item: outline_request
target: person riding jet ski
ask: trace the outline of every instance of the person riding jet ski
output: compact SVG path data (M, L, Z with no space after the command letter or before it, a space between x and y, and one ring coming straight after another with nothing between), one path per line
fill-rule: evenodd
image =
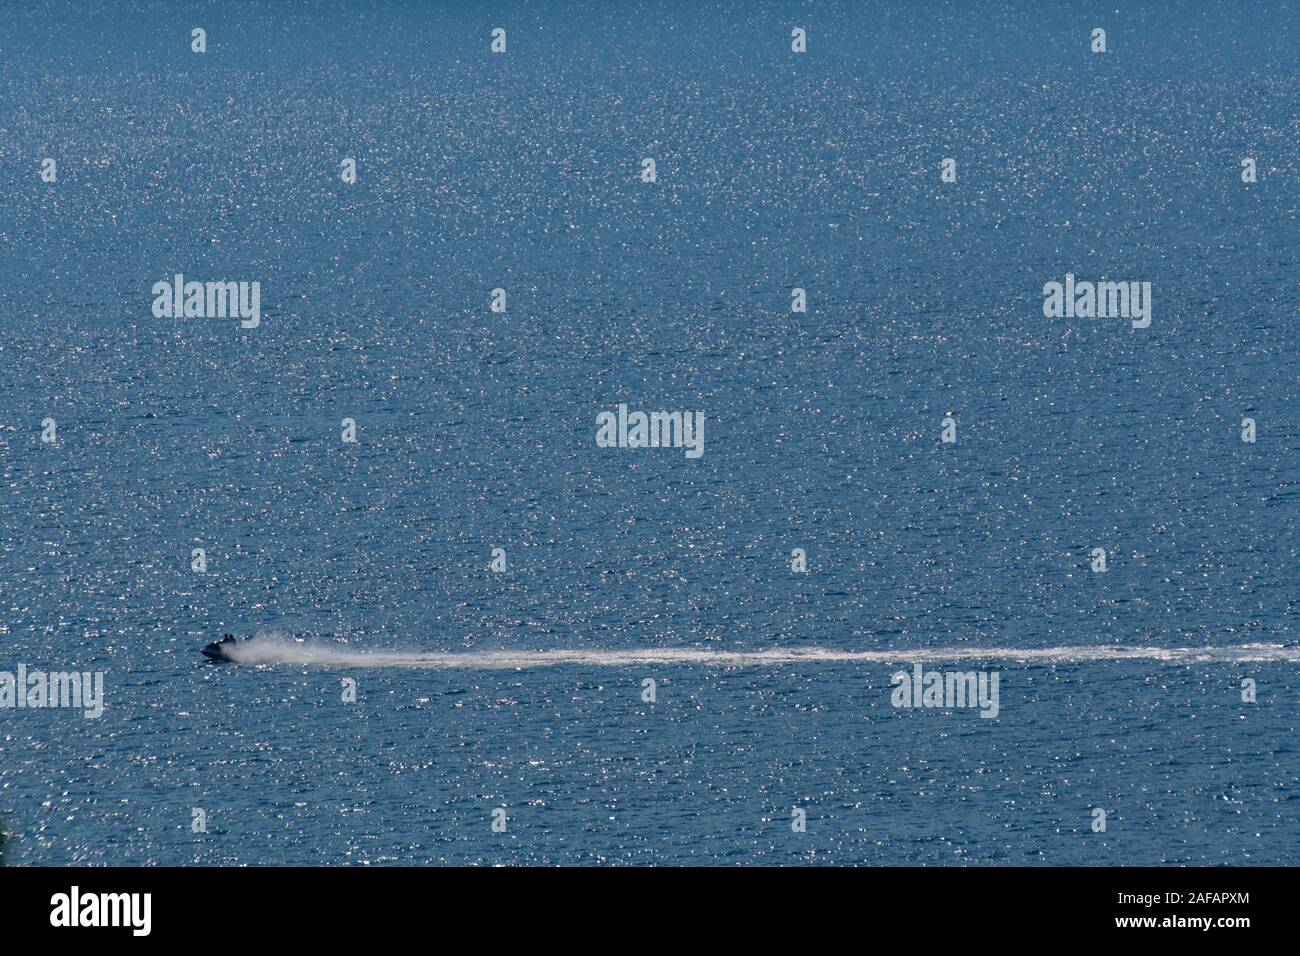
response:
M228 652L238 643L235 635L225 634L220 641L213 642L204 647L201 652L204 656L216 661L233 661Z

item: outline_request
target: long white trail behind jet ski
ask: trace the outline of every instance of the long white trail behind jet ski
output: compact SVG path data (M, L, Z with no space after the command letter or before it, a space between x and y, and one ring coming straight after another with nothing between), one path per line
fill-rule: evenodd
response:
M1274 662L1300 663L1300 646L1259 643L1221 646L1179 647L1084 645L1035 648L957 646L883 650L849 651L830 648L774 648L763 650L729 650L689 647L606 649L502 650L457 652L367 651L265 637L240 642L230 636L203 649L204 655L214 660L244 665L279 665L354 668L483 669L524 669L561 665L617 667L689 665L731 667L845 663L894 664L971 661L1021 663L1045 666L1102 661L1142 660L1170 664Z

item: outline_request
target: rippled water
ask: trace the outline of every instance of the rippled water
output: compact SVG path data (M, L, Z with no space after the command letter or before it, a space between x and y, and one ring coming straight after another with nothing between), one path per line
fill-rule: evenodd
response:
M98 721L69 710L0 710L0 801L11 863L738 862L1143 864L1300 862L1295 646L1298 537L1297 24L1285 5L1175 4L1128 12L1091 4L600 5L529 4L483 14L470 5L128 5L93 14L59 3L8 12L0 52L0 554L0 666L105 671L108 707ZM1000 671L1001 714L891 707L893 661ZM704 412L706 453L596 448L595 414L619 405ZM1043 318L1042 286L1067 274L1153 283L1153 322ZM152 285L174 275L261 282L263 324L152 316ZM197 649L223 632L272 636L344 656L246 667L204 665ZM464 653L520 669L360 667L386 654L390 662ZM1092 27L1108 28L1108 53L1087 51ZM507 54L489 53L491 27L508 29ZM808 29L809 53L790 54L794 25ZM793 287L808 289L808 314L789 312ZM189 52L193 26L208 30L208 53ZM955 446L938 440L947 413L959 423ZM1257 419L1258 442L1239 440L1241 418ZM808 833L790 831L793 806L807 809ZM494 287L508 290L506 314L487 308ZM45 156L58 158L57 183L38 178ZM341 419L356 419L358 443L340 442ZM952 156L959 181L940 182L939 160ZM806 550L809 573L790 572L792 549ZM340 181L343 158L357 159L358 183ZM1257 159L1258 182L1240 181L1244 156ZM1092 548L1107 549L1108 571L1089 570ZM639 181L644 157L656 158L658 182ZM1091 832L1093 808L1108 810L1107 832ZM357 703L340 700L352 665Z

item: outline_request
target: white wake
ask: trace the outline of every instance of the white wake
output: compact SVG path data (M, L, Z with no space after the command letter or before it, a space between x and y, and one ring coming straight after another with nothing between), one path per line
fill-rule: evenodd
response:
M229 652L232 661L242 665L290 665L355 668L496 669L526 669L562 665L621 667L680 664L737 668L780 665L852 663L903 664L956 661L1000 661L1046 665L1118 660L1143 660L1171 664L1273 662L1300 663L1300 646L1258 643L1214 647L1094 646L1064 646L1047 648L969 647L850 651L821 648L801 648L734 651L687 648L504 650L434 653L399 651L364 651L261 636L237 646Z

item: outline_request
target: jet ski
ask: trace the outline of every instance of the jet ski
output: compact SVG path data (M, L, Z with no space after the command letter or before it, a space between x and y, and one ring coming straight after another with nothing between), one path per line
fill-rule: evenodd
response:
M202 648L201 653L211 660L219 662L233 662L230 652L239 642L234 635L227 634L219 641L213 642Z

